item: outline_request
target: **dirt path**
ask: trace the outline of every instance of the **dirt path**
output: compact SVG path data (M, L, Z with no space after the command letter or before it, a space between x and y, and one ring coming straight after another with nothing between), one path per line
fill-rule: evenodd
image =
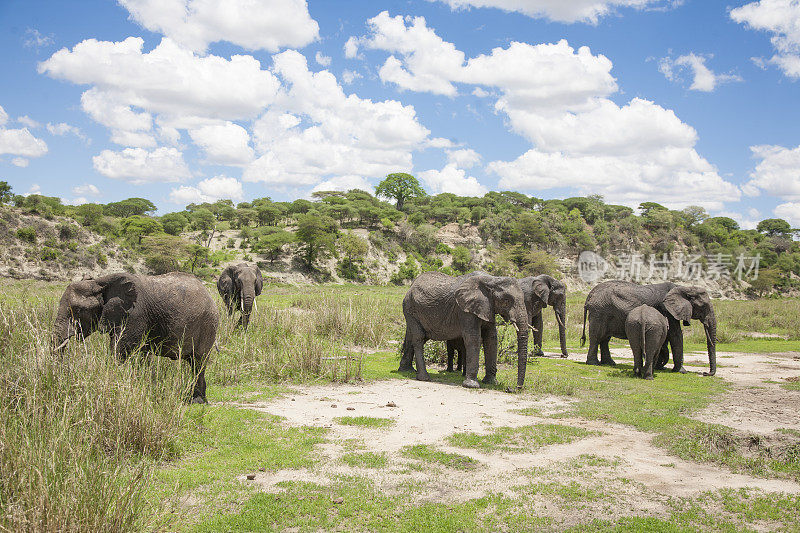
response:
M746 488L800 494L800 484L784 480L755 478L709 464L700 464L672 456L650 443L653 436L624 425L574 418L548 418L548 415L569 409L570 400L556 397L532 397L489 390L468 390L456 385L396 379L368 383L294 387L292 393L268 403L243 406L284 417L286 425L329 427L329 442L320 448L326 460L312 470L287 470L256 473L256 482L269 492L278 492L280 481L301 480L330 486L338 475L360 476L371 480L384 494L413 494L416 501L464 501L495 493L532 498L538 513L556 518L566 525L596 518L607 519L634 514L665 515L672 511L666 502L671 498L695 497L706 491ZM764 380L800 375L800 354L720 354L719 376L732 382L732 389L718 402L697 414L695 418L761 434L780 428L800 429L800 394ZM559 424L591 430L592 435L564 444L554 444L522 453L499 452L490 453L450 446L447 437L460 432L486 434L501 426L515 428L537 424ZM456 470L407 458L402 448L418 444L434 446L438 450L470 457L479 464L474 470ZM565 506L553 505L553 496L544 489L549 486L569 486L577 483L600 499L589 506L590 498L565 514ZM349 454L366 452L383 454L387 464L380 468L351 467L341 459ZM341 424L337 419L344 416L392 419L391 427L374 428ZM705 354L689 354L686 361L703 365ZM616 358L628 355L625 350L615 350ZM702 372L702 366L688 368Z

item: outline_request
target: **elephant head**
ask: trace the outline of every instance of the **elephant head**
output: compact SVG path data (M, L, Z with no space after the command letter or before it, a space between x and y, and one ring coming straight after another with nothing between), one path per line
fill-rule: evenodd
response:
M717 326L715 314L710 298L706 290L697 287L677 286L667 293L663 303L664 307L669 314L677 320L682 321L684 325L689 325L691 319L696 319L701 321L704 327L706 337L709 362L709 371L703 375L713 376L716 371L716 334Z
M85 279L68 285L60 300L53 331L53 347L55 351L63 350L70 338L76 335L83 339L96 330L109 331L120 328L124 318L137 300L137 292L134 275L124 273L117 273L96 279Z
M456 303L462 311L470 313L487 322L494 322L494 318L497 313L513 325L517 332L518 370L517 386L521 388L524 383L527 362L528 344L528 320L523 293L516 279L508 277L497 277L484 274L465 276L463 282L457 287L455 295Z
M230 314L238 307L242 313L241 324L246 329L248 325L255 297L261 294L263 286L262 274L257 266L246 263L228 266L222 273L217 283L218 290L227 305Z
M566 319L566 284L548 275L540 275L540 276L522 278L519 283L524 293L529 322L533 326L533 317L548 305L552 307L559 327L559 337L562 354L567 354L565 325Z

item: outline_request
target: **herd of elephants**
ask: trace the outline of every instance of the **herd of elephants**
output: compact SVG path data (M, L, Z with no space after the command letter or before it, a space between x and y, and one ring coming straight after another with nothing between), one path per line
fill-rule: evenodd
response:
M546 274L519 279L476 272L456 277L428 271L415 278L402 302L406 325L399 371L409 371L416 363L416 379L429 380L422 349L427 340L447 341L449 370L453 370L453 355L458 352L458 369L464 373L463 386L476 389L480 347L484 352L486 385L496 383L498 343L495 315L500 315L517 330L517 387L523 387L528 355L529 330L533 332L535 355L542 355L542 309L552 306L558 324L561 355L566 358L566 284ZM202 281L190 274L176 272L155 276L120 273L69 283L60 300L53 330L53 345L56 352L64 349L73 335L83 339L96 330L109 333L112 352L123 362L135 349L189 362L195 379L191 403L206 403L205 362L215 342L219 321L217 306ZM611 337L628 339L634 356L634 374L652 380L653 370L665 367L672 349L675 372L684 372L682 327L692 319L701 320L706 334L710 376L716 373L716 318L709 294L702 288L665 283L642 285L625 281L605 281L593 287L585 301L581 345L585 344L587 317L589 345L586 364L613 364L608 344ZM246 329L264 281L257 266L245 263L225 267L216 284L229 315L240 311L239 325Z

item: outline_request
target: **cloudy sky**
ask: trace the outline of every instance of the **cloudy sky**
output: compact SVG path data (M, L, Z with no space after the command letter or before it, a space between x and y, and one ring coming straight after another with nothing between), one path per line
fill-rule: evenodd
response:
M18 191L60 196L67 202L112 201L132 196L150 197L163 213L193 202L229 198L239 201L266 195L278 200L307 196L314 190L370 188L389 172L415 173L428 192L480 195L489 190L515 190L547 199L601 193L607 201L634 206L652 200L676 208L694 204L736 219L745 227L777 214L800 227L800 1L648 0L406 0L402 1L260 0L1 0L0 9L0 176Z

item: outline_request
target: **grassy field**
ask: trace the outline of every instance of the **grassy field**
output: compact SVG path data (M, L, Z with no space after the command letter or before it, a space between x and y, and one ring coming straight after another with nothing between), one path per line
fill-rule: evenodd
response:
M266 286L246 335L225 317L207 373L209 406L186 406L181 399L190 385L184 368L161 358L133 357L123 366L112 360L105 337L96 333L84 343L73 342L62 356L51 356L48 344L55 308L64 286L39 282L2 281L0 293L0 530L61 531L193 530L197 531L278 530L478 530L525 529L635 531L744 530L768 523L780 530L800 530L800 499L796 496L756 491L715 491L695 498L670 501L668 515L645 517L616 509L608 518L564 523L538 512L542 500L567 508L614 504L614 494L588 484L546 480L531 470L531 480L519 488L520 499L496 493L462 502L415 501L413 483L404 495L381 494L367 475L345 475L332 485L296 480L280 481L277 494L240 481L246 473L292 469L314 471L323 465L319 447L331 443L330 429L311 425L289 427L274 415L239 407L285 396L292 385L413 378L411 373L397 373L398 349L404 326L400 305L405 288L362 286ZM700 422L688 416L717 400L730 386L721 379L661 372L654 382L633 379L631 364L600 368L560 359L538 358L530 363L522 397L563 397L566 407L551 414L529 409L532 423L519 428L497 427L485 434L457 431L440 445L408 445L397 458L370 451L354 440L342 456L342 464L363 471L383 471L401 464L406 470L477 475L483 467L471 454L516 453L589 439L598 432L570 426L567 419L619 424L653 434L655 444L663 449L665 464L674 456L760 477L800 481L800 447L777 456L768 449L743 445L733 428ZM800 300L715 301L719 327L718 351L758 353L800 351ZM571 295L568 304L568 348L579 354L583 295ZM341 416L334 423L371 434L391 430L393 422L373 417ZM497 392L516 384L512 350L503 351ZM558 352L557 328L551 311L545 310L544 351ZM695 325L686 329L688 350L705 350L703 330ZM589 457L568 466L582 472L615 467ZM428 343L426 357L441 361L445 354L443 343ZM457 384L462 378L454 374L433 370L433 381ZM500 326L502 343L513 347L514 333ZM776 335L765 339L751 336L754 332ZM783 386L797 390L797 381Z

